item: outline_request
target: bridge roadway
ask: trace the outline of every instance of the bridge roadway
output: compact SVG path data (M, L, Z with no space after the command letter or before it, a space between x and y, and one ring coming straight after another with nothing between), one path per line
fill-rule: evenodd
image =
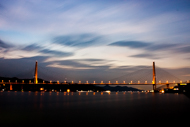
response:
M157 84L147 83L73 83L75 82L71 83L65 82L67 83L52 82L36 83L38 84L31 82L20 82L22 83L18 82L0 82L0 86L2 89L13 90L13 89L20 90L24 90L22 89L29 90L40 90L45 88L46 86L49 89L58 89L59 86L59 89L64 89L66 87L71 87L73 89L78 88L76 89L80 89L82 86L82 89L88 88L90 89L94 89L91 87L94 87L96 85L121 85L125 86L129 85L133 86L134 85L152 85L154 90L156 90L156 85L162 85L162 86L166 85L166 88L170 88L168 87L173 84L178 84L176 83L161 83Z
M51 83L36 83L39 84L56 84L54 85L58 84L61 85L59 84L64 85L153 85L155 84L149 83L61 83L53 82ZM15 82L0 82L0 84L36 84L34 83L29 83ZM176 84L180 84L178 83L158 83L156 85L161 85Z

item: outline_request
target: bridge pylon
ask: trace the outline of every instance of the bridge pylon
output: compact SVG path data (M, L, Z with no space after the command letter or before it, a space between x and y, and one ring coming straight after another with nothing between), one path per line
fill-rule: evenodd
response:
M153 62L153 78L152 82L153 86L153 90L157 89L156 88L156 75L155 66L155 62Z
M36 60L35 68L34 81L35 84L38 84L38 64Z

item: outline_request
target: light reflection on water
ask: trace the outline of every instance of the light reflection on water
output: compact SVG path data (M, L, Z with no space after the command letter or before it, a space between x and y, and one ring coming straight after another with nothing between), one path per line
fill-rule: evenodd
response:
M132 123L141 122L148 120L148 122L159 119L172 121L179 118L186 119L185 115L190 113L189 106L190 108L190 100L185 95L181 94L152 93L124 92L61 92L12 92L4 92L0 92L0 106L1 120L6 121L7 119L11 120L13 124L17 123L19 126L21 122L25 122L26 125L32 120L35 124L39 122L46 121L43 123L49 124L49 121L53 121L53 123L61 123L62 126L63 124L62 120L66 123L72 124L76 123L77 124L84 122L91 121L94 125L97 121L97 124L105 122L112 126L112 122L115 122L117 124L122 123L122 125L127 124L132 121Z
M168 99L173 96L175 99L182 98L182 100L187 97L183 96L185 95L178 94L174 94L156 93L151 93L143 92L145 93L137 92L50 92L30 92L32 91L26 92L12 92L8 92L4 91L6 92L1 92L1 100L5 102L7 102L8 101L4 99L9 97L10 101L10 103L15 103L15 104L19 103L24 103L26 107L41 108L47 107L47 109L49 105L50 107L71 106L79 106L85 104L103 104L108 105L105 103L112 103L115 105L114 103L127 102L134 102L138 100L139 102L143 101L148 103L148 102L153 100L155 101L157 97L160 101L160 98Z

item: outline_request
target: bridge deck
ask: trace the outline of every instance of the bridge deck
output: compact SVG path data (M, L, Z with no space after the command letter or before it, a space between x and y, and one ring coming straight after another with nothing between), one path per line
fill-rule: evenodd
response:
M59 85L57 84L62 85L154 85L150 83L37 83L40 84L50 84L54 85L52 84ZM35 84L33 83L22 83L16 82L18 83L12 82L0 82L0 84ZM179 84L177 83L157 83L157 85L161 85L172 84Z

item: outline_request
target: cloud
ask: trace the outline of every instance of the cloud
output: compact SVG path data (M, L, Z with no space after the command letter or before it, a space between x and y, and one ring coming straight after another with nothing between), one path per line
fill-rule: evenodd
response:
M78 60L65 60L61 61L57 61L51 62L50 63L47 67L52 67L65 69L69 69L74 70L76 69L79 70L77 69L81 70L92 69L96 69L96 67L93 67L93 66L80 63Z
M140 41L119 41L109 44L109 46L120 46L124 47L137 48L141 48L146 47L151 45L151 43L148 43Z
M190 45L187 46L181 47L180 46L177 50L177 52L182 53L190 53Z
M98 42L99 44L102 39L102 37L93 35L94 34L81 34L79 35L68 35L58 36L54 38L53 37L53 42L51 43L56 43L68 46L75 47L86 47L97 44Z
M32 43L34 44L31 44L27 46L26 46L20 50L29 51L29 52L31 51L35 51L41 53L43 56L43 54L47 56L47 55L51 56L64 57L68 56L72 56L74 54L71 52L65 52L58 50L54 49L56 50L51 49L54 47L56 47L55 45L51 44L47 45L43 45L43 43L40 47L39 44ZM49 48L50 46L51 48Z
M46 67L50 67L58 68L67 69L72 69L76 70L77 69L78 70L79 69L83 70L88 69L96 69L92 67L77 67L69 65L61 65L57 63L53 63L55 64L51 64Z
M42 47L37 45L38 44L31 44L23 48L22 49L22 50L31 51L38 50L42 49Z
M164 43L160 44L153 44L145 48L148 49L146 50L152 51L161 50L159 51L164 50L169 50L178 46L181 46L178 44L171 44Z
M0 47L3 48L7 48L12 47L4 42L5 41L0 40Z
M132 55L128 57L132 57L143 58L154 59L161 59L161 57L156 56L158 55L148 54L138 54L136 55Z
M52 50L46 49L40 50L41 53L57 56L64 57L68 56L72 56L74 54L72 53L64 52Z
M112 66L108 64L104 64L109 62L109 60L97 59L72 59L68 60L56 61L46 62L49 63L48 67L52 67L66 69L75 70L75 69L80 70L84 69L82 70L90 69L103 70L112 69Z
M80 61L90 61L94 62L99 61L104 61L104 59L80 59Z
M156 42L158 43L154 42L154 43L139 41L116 41L118 42L114 42L108 45L108 46L112 46L127 47L135 49L141 49L145 51L145 53L143 54L134 55L131 57L147 57L152 58L150 57L154 58L151 54L147 54L146 52L153 51L168 51L180 53L190 53L190 46L185 43L162 43ZM154 57L157 58L159 57Z

